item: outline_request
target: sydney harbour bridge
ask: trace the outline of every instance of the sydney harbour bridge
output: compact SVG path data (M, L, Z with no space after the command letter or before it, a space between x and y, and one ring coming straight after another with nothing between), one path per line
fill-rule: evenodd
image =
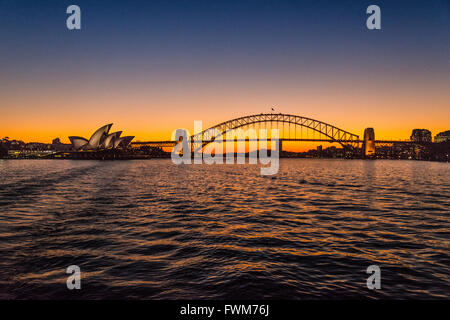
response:
M338 143L344 148L357 148L362 147L366 155L375 149L375 144L382 145L387 145L403 141L375 140L375 137L373 128L366 128L363 139L357 135L325 122L301 116L288 114L276 113L262 113L260 114L245 116L226 121L190 136L190 142L193 146L197 141L201 141L201 147L213 142L234 142L239 141L232 132L240 129L244 130L254 129L256 132L261 129L266 129L270 132L271 129L278 129L280 145L285 141L312 142L321 142ZM133 142L132 146L137 147L141 146L156 147L173 147L180 141L172 140L165 141L153 141ZM244 137L244 141L261 140L261 137ZM233 136L230 140L226 136Z

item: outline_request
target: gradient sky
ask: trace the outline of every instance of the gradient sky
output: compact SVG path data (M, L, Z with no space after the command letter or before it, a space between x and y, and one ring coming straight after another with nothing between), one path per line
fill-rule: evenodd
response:
M96 129L105 123L114 123L113 130L123 130L125 135L135 135L137 140L167 140L177 127L192 129L194 120L203 120L204 127L241 116L270 111L271 106L276 105L279 112L301 115L324 121L361 136L365 127L374 127L377 139L408 139L413 128L429 128L433 135L450 128L450 2L446 0L400 1L245 1L169 1L62 1L0 0L0 136L29 141L49 142L59 136L64 143L69 135L89 136ZM72 4L80 5L82 12L82 31L69 31L66 27L66 7ZM382 30L369 31L366 27L366 7L372 4L380 5L382 15Z

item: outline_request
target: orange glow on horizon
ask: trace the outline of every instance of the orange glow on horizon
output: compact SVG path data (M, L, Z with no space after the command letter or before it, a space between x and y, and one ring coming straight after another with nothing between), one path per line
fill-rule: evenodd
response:
M2 107L1 116L0 136L27 142L49 142L58 137L65 143L69 143L68 136L74 135L88 138L98 128L107 123L114 123L112 131L123 131L123 135L134 135L136 141L161 140L170 140L172 132L178 128L185 128L192 132L194 120L203 120L203 130L224 121L247 115L271 112L270 107L276 105L275 113L293 114L308 117L328 123L362 137L365 127L374 127L376 139L408 140L413 128L428 128L433 135L449 129L450 107L449 109L450 93L441 86L426 85L420 88L418 84L407 85L401 82L394 91L388 84L376 90L369 90L370 85L345 81L319 84L313 78L311 83L304 87L283 87L275 83L262 83L260 87L253 83L227 84L220 88L205 82L183 86L179 85L172 90L151 90L142 84L136 88L119 88L113 87L96 92L92 90L82 89L75 93L57 88L33 88L25 95L14 89L2 95L0 103ZM321 89L326 84L327 92Z

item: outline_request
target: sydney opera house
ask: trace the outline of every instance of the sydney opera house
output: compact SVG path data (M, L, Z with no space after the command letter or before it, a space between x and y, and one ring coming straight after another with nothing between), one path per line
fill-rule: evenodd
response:
M126 149L134 138L134 136L127 136L121 137L122 131L110 133L109 132L113 124L108 124L95 131L89 140L82 137L74 136L70 136L69 138L72 144L73 149L77 151L96 151L118 149Z

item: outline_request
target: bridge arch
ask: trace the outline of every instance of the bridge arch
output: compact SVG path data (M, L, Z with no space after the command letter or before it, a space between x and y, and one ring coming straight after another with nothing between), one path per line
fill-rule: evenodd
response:
M262 113L260 114L252 115L240 117L220 123L201 132L191 136L191 141L193 142L201 140L205 142L205 145L213 141L220 131L220 135L224 135L229 131L259 123L275 122L278 123L287 123L307 128L319 133L329 138L329 142L335 142L340 143L343 147L357 143L359 139L359 136L327 123L317 120L301 116L280 113L276 114L272 113L266 114Z

